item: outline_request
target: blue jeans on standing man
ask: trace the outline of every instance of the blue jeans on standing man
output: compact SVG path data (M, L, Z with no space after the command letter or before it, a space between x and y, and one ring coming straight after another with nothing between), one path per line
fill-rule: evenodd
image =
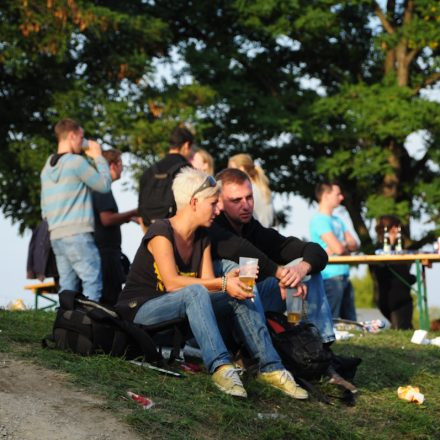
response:
M253 302L249 300L239 301L224 293L210 293L203 285L195 284L181 289L175 292L167 293L146 302L140 307L134 318L134 324L152 325L180 318L187 318L193 334L201 350L204 363L209 372L213 373L219 366L231 363L231 357L225 345L216 322L215 312L221 308L228 313L230 318L234 323L251 355L259 360L259 367L261 372L267 372L284 369L280 359L272 345L268 331L263 321Z
M93 237L91 233L81 233L57 239L50 240L55 256L59 277L60 291L69 290L80 291L82 285L82 291L83 295L94 301L99 301L102 291L101 261L100 256Z
M348 275L342 275L324 279L324 285L327 298L331 308L333 318L340 318L355 321L357 320L354 297L354 290Z

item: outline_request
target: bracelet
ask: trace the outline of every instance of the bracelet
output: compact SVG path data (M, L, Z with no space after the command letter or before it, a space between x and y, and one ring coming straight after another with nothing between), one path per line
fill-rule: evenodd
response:
M226 292L227 282L227 278L226 276L222 276L222 281L221 292L224 293Z

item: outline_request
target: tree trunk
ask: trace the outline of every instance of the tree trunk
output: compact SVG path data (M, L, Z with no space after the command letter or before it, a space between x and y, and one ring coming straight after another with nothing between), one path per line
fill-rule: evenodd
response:
M401 175L401 164L400 157L401 155L399 149L396 145L395 140L391 140L387 148L389 150L389 154L388 161L393 171L387 173L384 177L383 182L382 194L395 200L399 194L399 188L401 181L400 177Z
M353 224L353 226L361 242L362 247L368 249L372 248L373 244L372 240L369 233L368 229L362 217L361 212L361 208L358 204L354 203L347 193L347 194L344 200L344 204L349 214Z

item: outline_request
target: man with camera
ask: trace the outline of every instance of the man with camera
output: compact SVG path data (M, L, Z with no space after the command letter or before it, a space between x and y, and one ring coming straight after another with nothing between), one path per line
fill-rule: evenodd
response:
M55 132L58 142L57 153L49 156L41 173L41 201L42 217L48 221L51 244L54 252L60 279L60 290L82 290L83 294L89 298L96 301L100 299L102 288L101 270L99 253L92 234L94 230L94 217L91 192L93 190L105 193L110 191L112 180L107 162L102 156L102 151L100 146L97 142L89 140L85 146L85 154L94 161L94 167L83 155L83 146L84 132L81 126L75 121L71 119L62 119L55 125Z

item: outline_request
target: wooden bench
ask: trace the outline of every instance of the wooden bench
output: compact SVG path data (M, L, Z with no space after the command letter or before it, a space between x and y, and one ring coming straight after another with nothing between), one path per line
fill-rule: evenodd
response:
M58 294L58 285L56 285L54 281L49 281L35 284L31 284L23 287L27 290L31 290L35 297L35 309L38 310L38 304L39 298L43 298L51 303L40 309L42 310L54 307L58 304L57 300L49 297L47 294Z

